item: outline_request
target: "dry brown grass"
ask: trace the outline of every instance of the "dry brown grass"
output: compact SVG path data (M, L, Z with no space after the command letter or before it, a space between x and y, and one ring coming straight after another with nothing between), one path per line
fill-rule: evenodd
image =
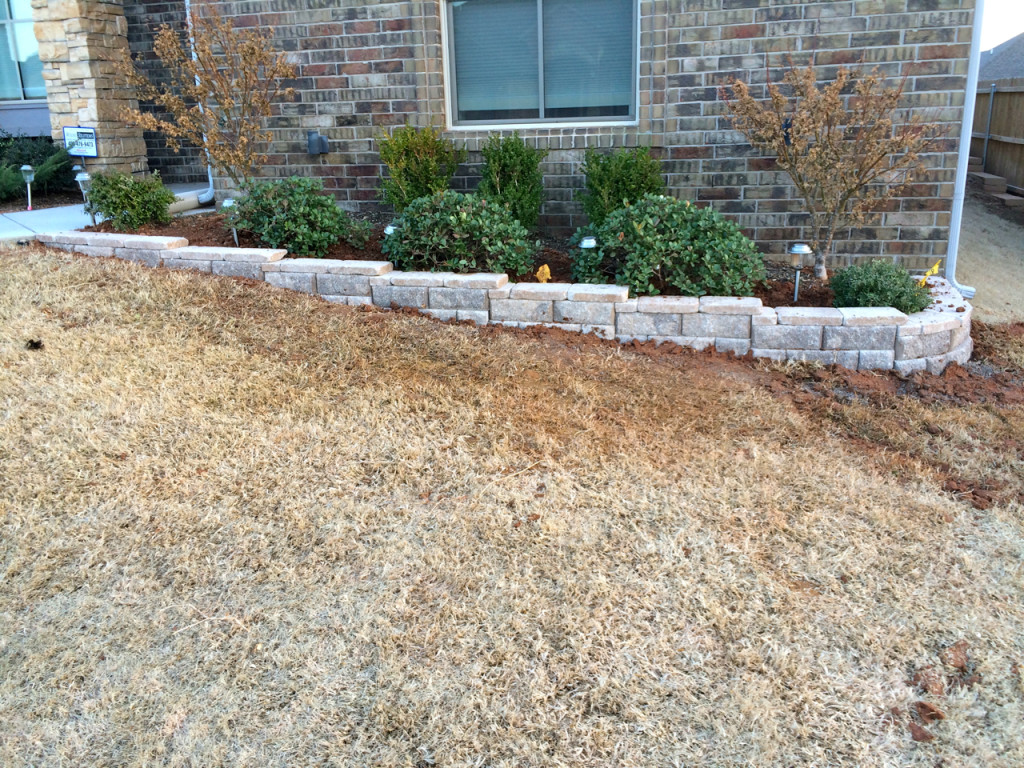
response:
M995 472L1010 490L1023 491L1020 409L853 401L806 406L763 385L782 376L755 365L691 357L662 362L602 347L585 350L394 314L359 312L257 285L38 252L0 253L0 765L491 766L1018 766L1024 764L1024 540L1020 503L1011 492L982 512L943 491L934 467ZM908 712L916 700L930 701L946 713L928 744L911 741ZM932 665L949 677L945 695L925 693L907 683L914 671ZM969 642L971 687L939 655L960 638Z

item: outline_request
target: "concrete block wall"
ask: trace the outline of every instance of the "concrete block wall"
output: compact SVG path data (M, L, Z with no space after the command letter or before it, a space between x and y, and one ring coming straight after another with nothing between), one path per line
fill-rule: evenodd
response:
M956 135L961 116L975 0L734 0L639 0L640 21L638 119L635 126L551 128L541 126L520 132L529 143L550 151L544 165L547 194L540 225L553 235L567 234L585 222L575 195L584 182L579 170L585 149L646 145L662 160L671 193L732 215L766 253L780 253L789 241L804 238L802 208L786 177L731 130L720 88L741 77L760 95L768 73L777 80L790 59L800 66L814 59L827 77L840 65L865 61L893 79L907 78L907 107L944 126L949 139L923 160L930 170L874 222L839 235L836 262L886 254L912 268L929 267L946 253L956 159ZM297 3L292 0L213 0L237 25L266 29L298 65L297 101L281 105L271 124L275 137L266 171L269 176L319 176L347 209L376 207L382 173L374 136L399 124L434 125L471 150L470 160L453 182L456 189L473 189L478 178L479 146L492 131L454 129L445 123L446 88L441 30L444 0L338 0L332 3ZM306 152L305 133L316 128L332 141L329 155L311 158ZM157 5L173 15L182 0ZM148 7L146 0L137 0L126 7Z
M750 297L629 297L627 287L611 285L511 283L505 274L480 273L470 274L395 271L391 262L303 258L287 259L285 250L194 247L181 238L78 232L38 235L39 242L90 256L123 258L145 266L195 270L219 275L263 280L277 287L323 297L327 301L354 306L409 307L436 318L521 328L540 325L630 342L671 343L699 350L707 349L781 361L810 361L858 370L894 370L902 374L924 371L940 374L950 362L966 363L972 354L971 326L972 308L948 281L931 277L932 307L909 316L892 308L771 308Z

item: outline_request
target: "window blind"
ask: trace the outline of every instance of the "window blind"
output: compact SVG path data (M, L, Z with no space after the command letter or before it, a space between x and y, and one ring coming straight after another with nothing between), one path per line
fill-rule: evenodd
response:
M629 115L634 90L633 43L633 24L627 23L632 18L633 0L544 0L544 77L545 117L571 117L597 115Z
M452 30L455 40L455 81L457 92L458 118L462 120L489 119L529 119L539 117L539 56L538 17L536 0L464 0L452 3Z

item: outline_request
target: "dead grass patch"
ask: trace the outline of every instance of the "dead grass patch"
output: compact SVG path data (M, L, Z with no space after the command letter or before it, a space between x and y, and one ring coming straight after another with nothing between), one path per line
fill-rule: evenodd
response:
M1020 453L1005 450L1021 438L1020 407L830 397L783 372L717 357L648 358L608 346L485 331L396 314L357 311L259 285L20 249L0 254L0 623L0 763L12 765L758 766L1015 766L1023 763L1024 659ZM943 463L962 475L986 472L1007 490L980 512L943 489L935 471ZM973 683L942 654L963 639ZM932 694L911 680L934 669Z

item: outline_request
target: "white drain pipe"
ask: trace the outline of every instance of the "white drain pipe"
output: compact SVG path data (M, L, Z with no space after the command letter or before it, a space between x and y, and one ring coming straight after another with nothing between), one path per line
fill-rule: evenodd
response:
M207 161L208 188L198 194L198 200L199 205L205 205L213 201L215 196L213 170L208 153L204 151ZM191 0L184 0L184 4L191 55L193 60L197 58L194 47L192 44L192 39L194 32L192 21L192 5ZM199 78L196 76L196 84L199 85ZM201 103L199 107L202 112L203 108Z
M966 192L966 187L980 66L982 22L984 11L984 0L977 0L975 12L970 56L965 95L963 118L961 129L959 153L955 183L945 270L946 279L967 299L973 298L976 292L974 287L963 285L956 280L956 270Z

